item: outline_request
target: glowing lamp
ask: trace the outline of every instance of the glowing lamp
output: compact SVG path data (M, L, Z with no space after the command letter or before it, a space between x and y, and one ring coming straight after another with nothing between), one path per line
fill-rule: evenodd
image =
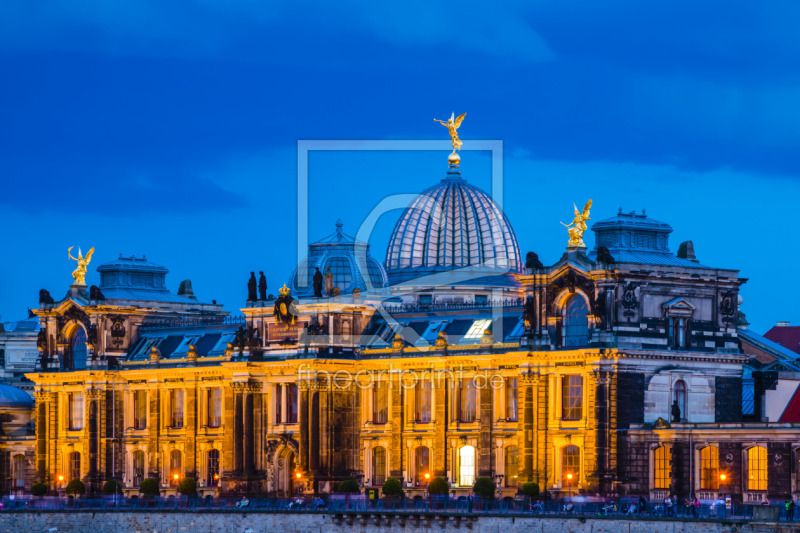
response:
M296 476L298 479L302 477L301 473L299 471L298 473L297 471Z
M724 480L725 482L726 476L725 474L721 474L720 477L720 478L723 482Z
M430 474L428 473L426 473L425 476L426 479L429 479L430 478Z
M59 475L58 478L59 481L63 481L64 480L64 476L63 475Z
M173 475L173 478L176 480L180 479L179 478L179 476L177 473Z
M568 475L567 473L567 477L570 481L573 477L573 476L570 472Z
M218 480L219 478L219 474L215 474L214 477L215 480Z

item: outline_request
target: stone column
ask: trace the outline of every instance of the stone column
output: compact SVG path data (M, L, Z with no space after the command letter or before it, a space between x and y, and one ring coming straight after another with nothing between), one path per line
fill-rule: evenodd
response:
M390 375L390 388L389 392L391 404L390 408L391 440L389 459L389 475L397 479L402 483L404 482L403 475L404 457L405 449L403 445L404 401L405 391L401 388L400 373Z
M310 409L309 402L309 383L305 380L301 380L299 384L299 448L298 467L301 472L307 473L309 468L309 413Z
M48 419L47 415L49 394L42 392L35 392L37 413L36 422L36 469L37 481L46 479L48 471Z
M200 413L201 402L200 398L202 395L200 389L197 388L197 383L188 383L185 389L185 397L184 424L186 435L183 460L184 473L188 476L197 475L197 447L196 438Z
M493 469L492 428L493 424L492 415L492 396L493 390L488 382L479 391L480 425L478 444L478 457L477 472L479 477L492 477L494 482Z
M59 468L58 451L58 435L60 430L59 421L60 412L59 405L59 395L56 391L49 394L49 400L47 403L47 415L49 416L47 436L47 464L49 476L52 482L56 481L58 474L57 469Z
M325 441L325 447L321 447L321 428L324 435L328 426L327 421L327 416L328 411L320 406L327 406L327 401L321 401L321 396L324 395L323 400L327 400L327 393L319 390L311 390L309 393L309 410L308 414L309 420L308 428L309 432L309 442L308 446L309 462L309 473L315 477L320 475L320 456L323 455L329 459L332 453L329 447L329 443Z
M535 449L534 427L535 419L535 409L534 405L535 389L535 383L538 383L538 376L528 374L524 374L519 377L518 398L518 407L522 410L522 416L518 416L522 427L522 440L519 449L521 453L522 463L522 468L521 477L523 481L534 481Z
M234 391L232 384L223 387L224 395L224 410L223 415L224 419L222 457L222 468L224 477L230 476L234 468L234 451L235 447L234 442L234 414L235 410Z
M244 425L243 392L242 384L234 384L237 385L234 392L234 449L234 462L233 467L236 475L241 475L243 471L244 439Z
M596 454L596 469L600 494L606 494L612 490L611 484L608 478L608 373L604 371L596 371L590 376L593 382L594 388L595 407L594 412L594 424L595 428L594 443ZM588 455L588 446L585 454Z
M443 377L438 380L435 375L432 378L432 383L435 409L433 414L434 430L434 436L431 463L434 476L446 477L447 471L447 461L448 453L446 435L448 424L447 413L448 415L448 407L447 380Z
M252 388L248 387L243 394L243 462L244 474L249 477L253 475L255 471L254 466L254 400Z

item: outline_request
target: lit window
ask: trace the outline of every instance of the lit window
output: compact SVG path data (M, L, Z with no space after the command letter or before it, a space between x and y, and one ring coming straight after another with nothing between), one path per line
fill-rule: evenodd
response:
M183 389L172 389L169 394L171 410L171 428L175 429L179 429L183 427L184 419L184 393Z
M588 345L588 308L585 300L582 296L576 295L569 299L563 310L563 347L581 347Z
M582 376L576 375L568 375L562 377L562 420L580 420L582 417L582 402L583 398L582 389Z
M386 452L385 448L379 446L374 448L373 453L373 475L372 486L382 486L386 479Z
M492 321L491 319L476 319L473 323L463 338L466 339L480 339L483 337L484 333L489 327Z
M83 429L83 417L84 395L78 392L79 393L70 393L68 397L69 399L69 430L79 430Z
M654 488L659 489L668 489L671 482L671 466L670 466L672 455L671 448L663 445L654 450Z
M388 387L386 382L382 381L377 381L373 387L373 423L378 424L384 424L388 422Z
M222 390L218 387L209 389L208 394L208 427L217 428L222 425Z
M458 395L458 403L459 413L458 420L461 422L474 422L476 419L476 397L477 395L476 386L473 378L464 378L459 382Z
M517 421L518 417L517 396L517 384L518 382L516 377L505 379L506 405L506 421Z
M753 491L767 491L767 449L758 445L747 450L748 459L747 463L748 467L748 490Z
M471 446L464 446L459 449L459 486L471 486L474 484L475 474L475 448Z
M505 483L507 487L513 487L517 486L517 478L519 465L518 460L518 448L515 446L508 446L505 451Z
M417 486L422 485L425 481L425 474L429 473L429 448L422 446L415 449L415 483Z
M719 451L717 447L713 446L705 446L700 451L701 462L700 481L700 488L704 490L718 490L719 486Z
M431 380L419 380L415 387L415 421L419 423L428 423L431 419Z
M574 488L578 483L580 475L580 451L578 447L574 445L567 445L562 450L562 484L565 485L571 484Z
M78 452L73 452L69 454L69 472L70 480L79 479L81 478L81 454Z
M207 486L211 487L215 487L219 486L220 470L219 466L220 456L219 450L213 449L207 453L207 463L206 467L207 473Z
M140 450L135 450L132 455L133 469L133 478L134 486L139 486L141 482L144 478L145 468L145 457L144 452Z
M173 450L170 455L170 486L176 487L178 483L182 473L182 456L180 450Z
M14 487L18 489L25 487L26 460L24 454L18 454L14 456L13 463L13 469Z
M147 412L148 408L147 401L147 390L138 390L133 392L134 400L134 429L140 430L147 428Z

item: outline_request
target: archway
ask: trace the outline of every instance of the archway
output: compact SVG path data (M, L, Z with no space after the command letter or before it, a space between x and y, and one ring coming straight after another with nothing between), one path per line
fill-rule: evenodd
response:
M287 497L294 494L295 486L296 461L294 452L288 447L284 447L277 455L277 461L275 473L275 489L279 497Z

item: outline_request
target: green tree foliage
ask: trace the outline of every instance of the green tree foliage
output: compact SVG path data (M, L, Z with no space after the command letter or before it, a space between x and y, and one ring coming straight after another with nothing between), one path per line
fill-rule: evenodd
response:
M157 496L160 492L157 480L152 478L148 478L141 481L139 488L139 492L147 496Z
M488 477L480 477L475 480L473 487L473 492L480 497L485 500L489 500L494 498L496 488L494 483L492 479Z
M441 477L434 477L430 482L428 486L428 490L429 494L440 495L445 495L449 494L450 488L449 484L445 478Z
M197 484L195 479L190 477L184 477L179 483L177 487L177 491L181 494L188 496L196 495L197 490Z
M540 493L539 485L535 482L527 482L522 485L522 493L526 496L530 498L537 498Z
M384 483L382 489L382 493L386 496L397 496L403 493L402 484L395 478L389 477Z
M353 479L346 479L339 483L337 488L337 492L342 493L360 493L360 488L357 482Z
M32 495L37 496L42 496L46 495L49 489L47 484L43 482L35 482L31 487L31 491Z
M86 492L86 487L82 481L78 479L72 479L67 485L65 491L66 495L82 495Z
M116 480L110 480L105 482L102 489L104 494L109 495L117 494L121 494L121 486Z

